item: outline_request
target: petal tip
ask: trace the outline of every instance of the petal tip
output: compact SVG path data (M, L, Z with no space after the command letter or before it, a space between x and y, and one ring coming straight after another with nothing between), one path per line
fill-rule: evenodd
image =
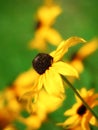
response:
M80 37L75 36L70 38L74 39L74 41L82 42L83 43L88 42L86 40Z

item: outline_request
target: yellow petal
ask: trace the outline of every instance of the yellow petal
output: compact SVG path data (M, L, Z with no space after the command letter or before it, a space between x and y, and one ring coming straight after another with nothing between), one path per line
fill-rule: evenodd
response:
M79 59L75 59L70 62L70 63L78 72L79 73L83 72L84 69L83 64Z
M66 111L65 111L64 115L67 116L75 115L77 111L78 107L79 109L79 104L77 103L73 105L72 108L71 108Z
M89 42L82 47L80 49L77 54L78 55L82 58L80 59L83 59L90 55L92 53L97 49L98 49L98 39L94 39L90 42Z
M44 79L44 73L42 76L41 74L38 80L37 78L38 82L37 80L38 83L37 88L38 86L38 90L42 89L44 82L43 77Z
M55 70L51 69L49 70L47 70L44 77L44 86L46 90L49 94L53 94L57 96L61 96L62 93L64 93L64 89L62 80L59 74L56 73Z
M59 6L55 5L51 6L43 6L40 8L39 9L37 13L37 17L45 26L48 25L48 26L52 24L53 24L53 23L55 19L61 12L61 8Z
M55 71L60 74L67 76L71 76L78 77L78 71L77 73L76 69L73 69L75 68L70 65L61 61L57 61L59 62L54 63L52 66Z
M98 126L98 120L93 116L90 120L90 124L97 126Z
M55 30L51 28L49 28L47 32L46 38L48 42L54 45L58 45L62 40L62 39L59 33Z
M38 76L38 74L32 69L27 70L29 71L24 72L17 77L13 84L16 86L18 86L21 87L19 86L23 87L27 87L33 83Z
M36 102L38 94L36 90L30 90L32 91L27 91L21 96L19 100L20 100L21 104L26 108L27 108L28 113L29 112L32 112L32 101L33 99L35 103Z
M36 115L32 115L26 118L21 117L19 118L21 122L25 124L28 128L35 130L36 128L36 130L39 129L40 125L41 127L41 122L42 122L40 118Z
M66 120L64 123L65 126L70 125L74 126L73 127L77 125L80 121L80 120L77 115L75 116L70 117L67 119Z
M82 96L81 97L85 98L86 95L87 97L87 91L83 86L83 89L82 87L80 91L78 90L77 89L78 93ZM76 101L79 103L81 103L81 101L77 95L75 95Z
M89 122L92 116L91 112L90 114L89 112L86 117L82 118L81 122L81 126L83 130L90 130Z
M23 94L27 92L25 91L29 92L27 91L32 91L30 90L35 88L37 83L37 78L38 80L39 76L35 71L36 70L31 69L19 75L18 78L17 77L13 84L14 90L17 95L17 96L21 97L19 96L25 95Z
M53 95L47 94L48 93L44 90L41 90L39 94L38 103L37 101L38 107L38 112L39 110L41 114L43 111L43 114L48 112L49 113L55 111L58 107L59 109L59 107L62 103L64 99L65 98L62 99Z
M55 51L49 54L54 57L54 62L55 62L61 59L63 56L68 50L68 48L72 46L82 42L83 44L85 41L85 40L79 37L72 37L70 38L65 41L63 41L61 42L56 50L57 51Z
M47 27L42 27L36 31L35 34L34 38L30 41L29 47L32 48L40 50L42 50L46 49L46 43L45 39L47 32Z

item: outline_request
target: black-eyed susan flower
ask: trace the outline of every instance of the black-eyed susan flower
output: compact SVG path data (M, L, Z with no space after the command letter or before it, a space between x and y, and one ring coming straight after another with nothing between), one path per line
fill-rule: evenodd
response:
M76 70L69 64L61 61L61 59L66 52L67 52L69 47L74 45L80 42L85 42L82 38L76 37L72 37L66 40L67 41L62 41L61 43L56 50L49 54L44 53L40 53L34 58L32 62L34 70L36 70L32 73L33 75L34 79L34 81L32 77L33 87L36 87L39 92L43 87L46 91L48 92L46 93L57 95L55 96L60 96L63 92L64 94L64 89L62 80L60 76L60 74L65 76L69 76L78 77L78 74Z
M94 126L94 122L92 123L92 118L94 118L95 119L91 112L86 108L80 99L76 96L75 95L77 103L74 104L71 109L67 110L64 114L66 116L71 116L67 119L66 119L64 123L60 123L59 125L61 125L66 128L72 130L77 130L79 128L81 130L90 130L90 128L89 123L93 124ZM82 88L79 93L80 93L80 94L87 104L92 108L93 108L98 105L98 94L95 94L93 89L89 90L87 90L84 88Z
M82 46L79 51L73 56L70 63L72 64L70 65L72 65L76 68L79 73L80 73L84 70L83 61L85 58L86 58L98 49L98 39L96 38L92 40L84 45L83 44L83 48Z
M50 43L54 45L58 45L59 43L62 39L62 37L60 35L56 30L51 27L53 24L56 18L61 12L61 8L57 5L53 4L48 4L50 5L45 5L39 8L37 12L37 23L36 27L35 34L34 38L31 40L30 44L30 48L33 48L37 49L42 50L46 49L46 43Z

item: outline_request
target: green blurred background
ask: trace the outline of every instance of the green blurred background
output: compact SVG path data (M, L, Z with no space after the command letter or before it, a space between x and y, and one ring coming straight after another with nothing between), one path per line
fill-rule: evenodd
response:
M39 51L35 50L29 50L28 48L28 44L30 40L34 37L34 29L36 25L35 20L35 14L37 10L43 3L43 1L39 0L0 0L0 90L3 90L7 85L11 84L14 79L22 72L26 71L27 70L31 67L31 63L33 58L37 53ZM52 26L56 29L57 29L64 39L66 39L71 36L78 36L82 37L88 41L92 40L92 38L98 37L98 0L58 0L54 1L56 2L62 7L63 11L61 15L57 18L55 24ZM84 60L84 64L85 68L84 72L80 75L80 80L76 81L74 85L78 88L82 88L80 87L85 86L88 88L92 88L93 86L98 93L98 50L94 52L94 53ZM51 129L52 130L58 130L62 128L55 127L53 122L55 122L64 121L65 117L63 117L63 112L72 105L70 104L68 100L66 100L61 108L55 112L49 115L50 122L43 124L41 130ZM74 93L72 92L67 92L69 97L72 98L70 93ZM18 129L23 129L21 125ZM73 48L72 53L74 50ZM73 98L72 101L73 103Z

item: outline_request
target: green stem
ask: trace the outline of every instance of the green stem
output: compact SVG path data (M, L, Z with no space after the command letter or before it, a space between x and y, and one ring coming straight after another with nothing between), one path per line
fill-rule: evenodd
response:
M84 100L74 86L62 75L61 76L63 79L69 86L75 93L83 103L88 110L92 113L94 117L98 120L98 117L95 113L90 107Z

